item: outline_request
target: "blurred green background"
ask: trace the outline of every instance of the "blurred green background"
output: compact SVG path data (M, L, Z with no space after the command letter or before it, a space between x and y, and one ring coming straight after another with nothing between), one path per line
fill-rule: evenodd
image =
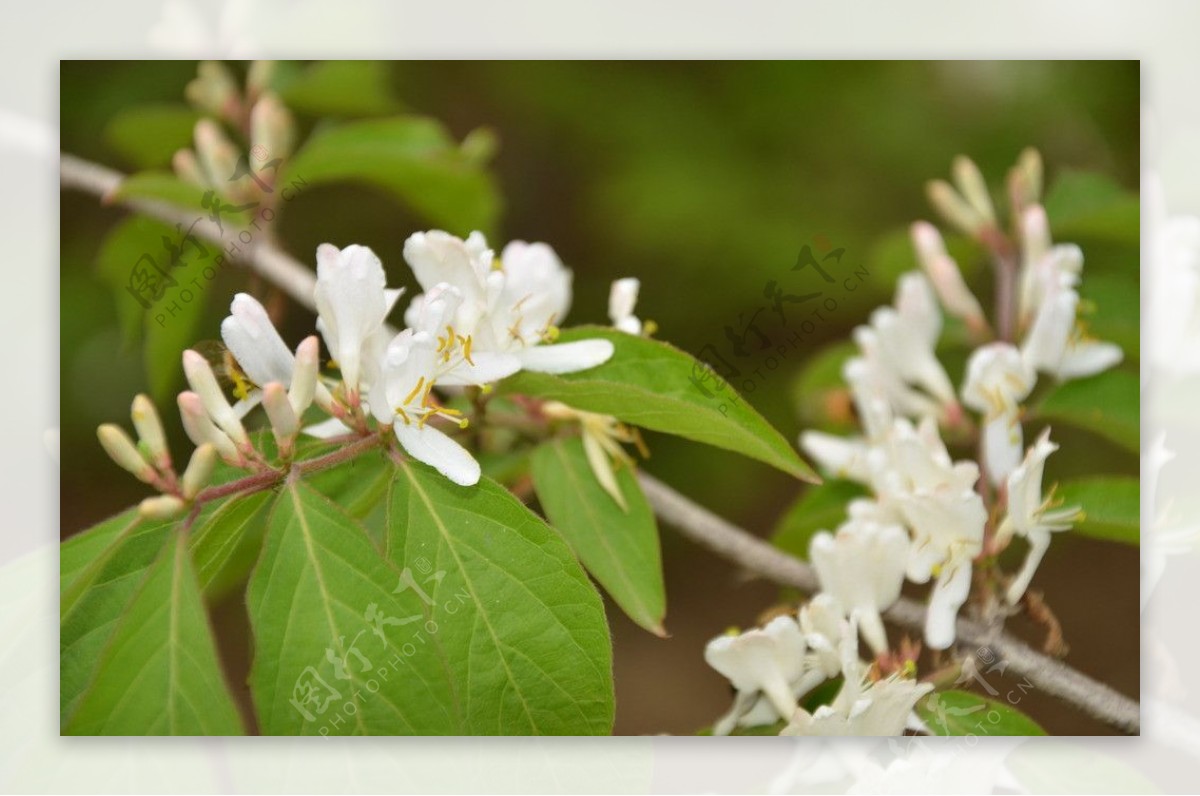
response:
M642 279L639 315L659 324L657 336L696 354L709 344L729 353L723 329L764 304L763 287L773 279L792 294L819 289L811 275L790 270L803 245L845 247L841 268L869 274L776 368L757 380L749 401L791 440L830 407L797 394L796 383L806 363L890 298L897 273L915 267L905 229L912 220L932 217L922 191L926 179L947 176L953 155L970 154L996 188L1022 148L1036 145L1047 164L1047 183L1072 182L1062 208L1100 207L1137 192L1139 163L1139 67L1137 62L857 62L649 63L408 62L391 64L289 64L295 82L283 93L306 131L325 127L320 118L421 114L443 122L454 141L487 127L499 145L490 165L501 202L490 240L498 248L509 239L547 240L575 272L575 300L567 323L605 322L609 282L625 275ZM106 235L128 212L77 192L63 192L61 207L61 319L62 533L67 536L145 496L143 488L104 458L93 433L101 421L126 422L130 397L148 388L143 346L124 332L120 297L98 271L97 258ZM701 663L703 642L731 625L746 626L779 596L768 584L754 582L662 529L668 592L667 641L640 631L609 605L615 637L619 733L692 732L728 706L727 683ZM186 114L139 121L130 109L179 105L196 62L63 62L61 73L61 149L127 172L164 164L174 149L191 143ZM1038 577L1073 646L1071 662L1128 694L1138 693L1138 557L1135 549L1070 538L1056 541ZM432 226L429 217L379 185L315 183L282 208L275 230L284 247L307 263L320 242L367 244L382 257L392 284L415 285L400 256L408 234ZM765 536L800 488L787 477L748 459L653 434L647 470L743 526ZM1129 372L1137 373L1138 249L1114 238L1101 213L1062 231L1051 213L1052 228L1085 247L1085 296L1102 306L1104 336L1124 345ZM1094 435L1063 429L1051 476L1101 472L1137 476L1137 460ZM234 291L267 294L266 286L231 271L209 286L196 338L214 338ZM1091 733L1105 730L1034 693L1027 708L1053 733ZM295 341L311 330L311 314L276 304L285 338ZM958 246L982 299L990 294L979 253ZM236 682L249 657L228 632L222 650ZM234 630L245 621L239 604L217 605L218 625ZM178 432L172 399L158 400L173 431ZM180 389L180 377L154 385L160 396ZM766 362L751 346L749 371ZM764 319L767 335L781 334L778 324ZM179 432L176 451L188 449Z

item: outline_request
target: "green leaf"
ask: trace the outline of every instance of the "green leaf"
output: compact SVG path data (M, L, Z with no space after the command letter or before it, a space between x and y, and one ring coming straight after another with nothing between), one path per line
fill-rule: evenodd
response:
M286 105L297 112L315 116L373 116L390 114L400 110L401 105L394 95L388 71L391 66L390 62L333 60L314 63L284 83L280 88L281 97Z
M128 175L106 199L110 201L122 201L139 200L157 202L193 214L197 219L207 217L211 212L202 205L205 190L168 172L150 170ZM236 227L244 225L248 219L244 213L235 213L222 207L221 218L224 225ZM172 235L176 234L172 228Z
M1128 361L1137 362L1140 356L1140 321L1139 286L1134 270L1133 277L1104 273L1086 273L1079 287L1079 293L1082 301L1090 311L1085 317L1089 333L1097 339L1119 345ZM1135 251L1132 265L1137 263Z
M171 522L150 522L139 520L135 510L129 510L67 540L60 548L60 718L65 725L95 670L100 656L120 617L136 592L150 566L163 547Z
M943 736L1039 736L1047 734L1036 722L1010 705L963 691L952 690L932 693L917 703L916 712L933 735Z
M259 492L223 501L213 512L196 523L190 533L189 549L201 587L207 598L214 599L225 594L247 577L259 555L267 521L266 507L270 501L271 492Z
M526 370L502 382L501 390L561 401L579 409L615 416L627 423L683 437L747 455L804 480L816 481L820 479L781 435L742 398L732 392L732 386L715 393L711 379L704 383L701 377L709 370L688 354L668 344L606 328L584 326L562 332L560 342L591 338L609 339L616 350L610 361L588 370L555 376Z
M176 150L192 146L194 126L201 116L195 110L183 105L165 104L153 104L134 107L121 110L108 122L103 135L111 147L137 169L155 168L168 166Z
M857 428L853 413L849 389L842 377L842 370L846 361L857 354L857 346L852 342L847 341L827 346L807 361L799 374L791 383L791 395L803 424L812 427L817 427L835 433L849 433Z
M401 576L382 556L356 521L303 481L288 484L278 496L261 557L248 585L247 604L255 641L255 655L249 680L261 730L269 735L402 735L462 734L468 731L462 720L458 695L451 689L445 668L448 664L440 629L428 623L432 617L417 592L410 590L394 593Z
M1060 421L1091 431L1137 453L1140 447L1140 400L1138 377L1123 370L1115 369L1087 378L1065 382L1050 394L1037 411L1038 418Z
M69 735L230 735L243 733L241 720L222 675L195 574L189 559L183 534L176 531L155 561L137 594L125 611L100 661L94 680L89 686L67 728Z
M404 567L428 595L432 621L437 625L436 643L444 653L465 724L461 731L477 734L606 734L611 732L614 706L610 638L600 597L562 538L502 487L486 478L473 488L457 487L425 465L408 462L399 465L392 487L388 528L388 554L397 567Z
M1136 478L1100 476L1065 482L1059 485L1058 496L1066 506L1077 505L1084 509L1085 517L1073 527L1071 531L1095 538L1135 545L1140 543L1140 484Z
M831 480L821 484L808 488L789 508L776 525L771 537L773 545L807 561L809 544L813 536L821 530L832 531L847 519L846 508L850 500L866 495L868 490L855 482L844 480Z
M622 467L614 475L629 510L623 510L597 480L589 464L581 440L577 437L546 442L537 448L532 456L532 474L539 501L552 525L562 534L588 570L637 624L660 636L666 636L662 623L666 608L658 530L653 512L630 467Z
M1137 196L1125 191L1108 177L1103 175L1077 171L1065 171L1058 176L1045 197L1044 203L1055 240L1069 241L1075 238L1085 238L1137 243L1140 233L1140 204Z
M464 236L472 230L492 231L499 213L499 197L493 179L470 154L462 152L440 124L430 119L406 116L380 120L353 122L330 128L313 136L287 166L285 181L318 184L341 181L363 182L386 190L400 201L412 207L434 225Z
M134 216L121 221L103 240L97 260L97 271L102 281L111 288L120 326L127 345L144 339L143 359L152 395L164 401L181 378L180 355L195 339L204 316L207 294L203 271L219 252L215 244L205 243L207 258L188 245L173 266L167 244L178 247L185 232L145 217ZM135 269L142 269L156 280L173 279L175 284L164 283L162 293L156 300L151 292L138 291L139 282L134 275Z

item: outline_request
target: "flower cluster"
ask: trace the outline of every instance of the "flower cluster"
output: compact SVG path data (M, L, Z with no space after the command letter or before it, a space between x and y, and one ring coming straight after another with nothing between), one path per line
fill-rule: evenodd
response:
M188 84L185 93L191 104L206 115L197 122L194 131L194 149L181 149L175 153L171 165L182 180L216 194L234 203L244 202L254 204L273 193L272 183L282 161L290 155L295 142L295 123L289 111L279 98L268 89L275 64L268 61L252 62L243 91L226 65L210 61L200 63L197 77ZM226 127L233 128L248 144L248 151L244 151L226 134Z
M764 694L775 711L766 719L790 719L789 732L819 735L901 730L914 688L894 675L868 684L856 675L858 633L881 662L892 658L881 615L898 599L904 581L932 584L926 614L924 643L937 651L954 645L958 613L971 594L974 567L987 556L989 568L1014 536L1024 536L1030 547L1022 569L1008 580L1000 599L1011 606L1020 602L1055 532L1069 529L1082 515L1077 507L1064 507L1042 488L1045 460L1056 448L1048 429L1024 452L1021 408L1041 374L1060 381L1095 374L1121 361L1119 347L1091 339L1082 320L1078 288L1084 258L1077 246L1052 244L1045 209L1039 204L1042 166L1036 151L1028 150L1008 176L1015 245L1000 227L987 187L975 164L963 157L954 161L955 186L937 180L929 185L930 200L949 223L989 250L999 272L996 316L989 322L935 226L919 221L911 232L921 270L900 276L893 305L877 309L852 335L859 351L842 368L862 429L860 436L844 438L816 431L802 433L800 445L828 474L867 485L871 496L850 501L846 520L833 532L818 532L810 543L810 557L822 590L800 615L836 609L856 632L840 639L848 649L842 669L847 684L834 702L811 716L795 709L794 698L810 688L812 635L796 629L796 642L783 622L710 644L708 662L733 680L741 701L721 729L738 720L762 718L743 709L753 695ZM977 347L969 354L963 383L957 391L936 353L944 320L942 311L960 321ZM769 637L780 665L765 668L760 659L753 678L723 660L729 649L762 647ZM867 699L895 706L885 722L853 726L842 713L863 717L851 706ZM960 439L978 428L978 460L954 460L942 436L945 431Z
M547 244L511 242L497 259L479 232L463 240L440 230L411 235L403 253L422 289L404 312L408 328L393 334L386 319L403 291L387 288L382 262L370 249L359 245L318 247L314 303L318 312L317 327L338 372L336 377L321 373L318 337L308 337L293 352L277 331L261 303L245 293L236 295L220 330L229 355L220 370L235 381L233 399L227 396L210 360L195 350L184 351L183 366L190 389L177 397L184 427L193 443L236 468L268 469L243 425L243 417L259 403L264 407L282 459L290 460L300 431L322 438L369 436L373 417L379 430L390 430L401 447L413 458L433 467L455 483L469 487L480 479L480 468L473 456L447 433L469 425L466 416L443 402L443 396L466 386L482 387L524 369L559 374L595 367L613 356L612 342L597 338L556 344L557 324L566 315L571 299L571 273ZM117 462L173 499L172 507L178 511L196 494L180 492L173 476L159 475L166 455L161 433L143 436L145 457L118 428L101 427L101 440ZM314 403L329 417L302 430L302 418Z

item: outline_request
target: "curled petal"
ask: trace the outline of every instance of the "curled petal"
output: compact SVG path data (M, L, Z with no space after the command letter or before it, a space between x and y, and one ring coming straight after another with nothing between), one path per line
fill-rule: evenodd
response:
M560 374L581 371L603 364L611 358L614 352L613 344L609 340L599 339L588 339L567 343L535 346L517 351L516 355L520 360L523 369L550 374Z
M444 433L428 425L422 427L397 423L394 427L395 434L402 447L415 459L429 465L453 482L462 486L474 486L482 476L480 466L468 451Z

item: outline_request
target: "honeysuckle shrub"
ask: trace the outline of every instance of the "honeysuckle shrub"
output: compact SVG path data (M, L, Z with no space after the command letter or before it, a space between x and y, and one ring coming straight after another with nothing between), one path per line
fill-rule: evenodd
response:
M1080 425L1136 452L1136 380L1122 369L1123 347L1090 334L1105 306L1086 297L1081 247L1050 242L1055 194L1042 198L1041 160L1030 150L1008 176L1009 215L1002 220L980 172L965 158L955 162L956 185L931 183L930 199L952 228L996 263L995 310L985 311L936 228L922 221L912 228L914 269L899 276L894 305L878 309L833 356L844 384L802 373L807 392L843 390L853 406L858 434L830 434L845 418L817 417L799 440L826 480L745 399L712 401L737 391L714 367L663 341L654 323L639 317L637 277L613 283L605 325L567 326L573 275L548 243L515 241L494 248L483 232L411 231L402 252L421 292L390 289L380 257L364 245L324 243L307 259L316 281L299 299L316 312L312 336L286 341L253 289L235 294L213 344L191 309L172 325L149 321L185 249L204 259L208 244L184 234L165 269L138 256L147 231L138 215L119 224L101 259L131 335L145 335L153 395L133 399L130 432L115 422L97 430L105 452L153 493L132 508L64 542L61 553L61 723L69 734L375 734L607 734L614 716L611 636L597 585L645 631L665 636L667 607L656 518L636 475L647 453L641 428L740 453L808 483L774 535L780 549L811 560L822 589L758 627L722 634L696 655L730 680L733 704L706 732L832 735L968 734L969 726L947 719L985 708L1000 717L990 733L1038 734L1039 726L1014 708L962 689L974 659L955 650L955 619L1025 610L1053 535L1070 531L1137 543L1136 481L1100 475L1055 486L1045 473L1055 449L1049 421ZM456 145L433 121L405 115L314 126L306 138L278 88L302 78L256 62L242 84L221 64L205 63L186 93L194 108L194 146L175 153L171 173L146 171L128 177L111 198L199 211L235 242L211 254L214 268L277 243L256 221L286 210L287 192L319 181L367 180L396 193L436 224L490 228L496 205L483 132ZM250 622L252 726L247 723L219 661L208 606L234 593L243 596ZM907 581L925 590L928 618L919 640L885 625L883 615ZM157 403L173 401L193 450L180 459L170 450ZM966 358L958 380L942 360L947 341ZM171 391L160 352L182 373L188 389ZM1026 551L1014 567L1008 548ZM941 651L934 666L921 648Z

